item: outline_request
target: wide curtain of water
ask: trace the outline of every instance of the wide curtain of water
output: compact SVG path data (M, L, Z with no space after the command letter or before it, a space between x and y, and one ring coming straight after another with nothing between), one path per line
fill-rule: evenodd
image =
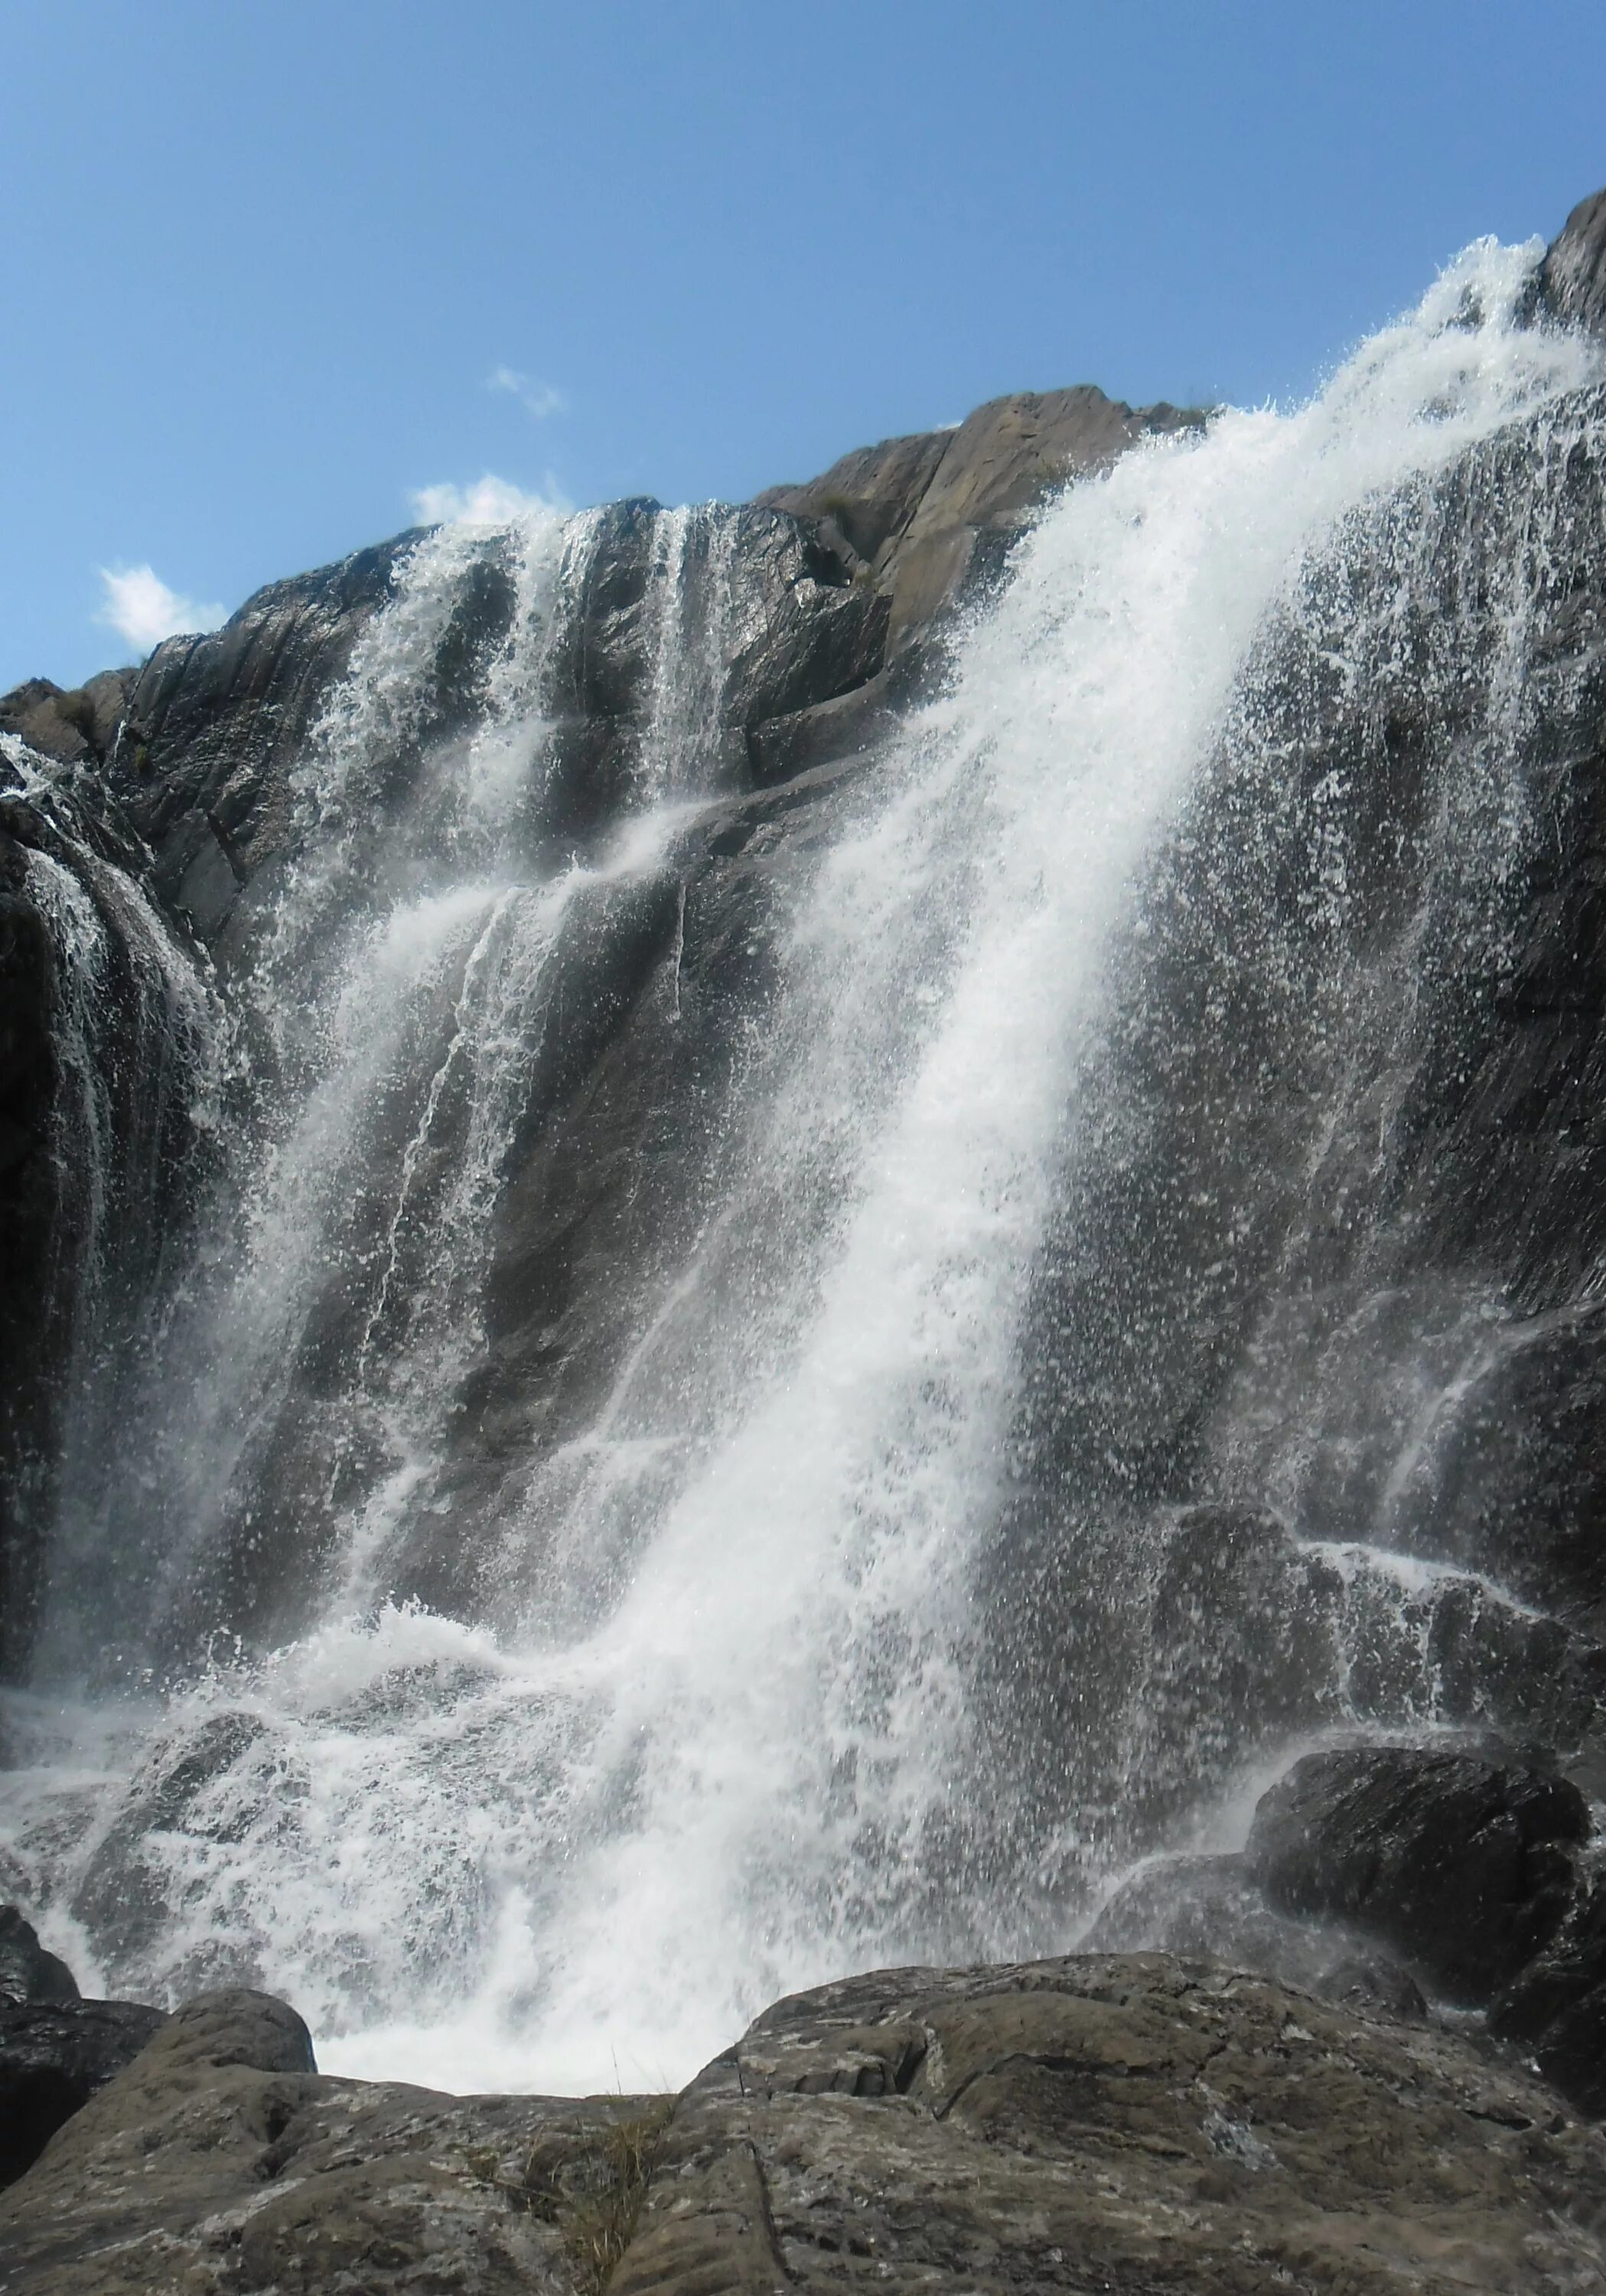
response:
M1224 804L1275 814L1288 648L1301 641L1343 683L1387 671L1427 599L1443 630L1423 679L1478 686L1479 812L1442 791L1496 886L1530 829L1503 750L1568 443L1593 432L1598 353L1514 321L1535 251L1478 246L1297 411L1233 411L1134 451L1051 503L955 639L946 684L820 811L826 826L787 884L776 980L709 1119L709 1200L646 1287L594 1410L506 1477L488 1534L479 1518L471 1602L410 1598L419 1555L455 1551L447 1462L462 1394L487 1350L486 1289L506 1172L572 1011L565 953L598 917L668 884L684 933L687 824L729 789L720 693L746 630L735 512L660 513L646 575L651 689L610 836L587 854L555 857L541 832L553 739L553 672L602 531L595 517L438 532L416 545L297 769L298 852L227 990L199 1073L231 1113L183 1259L65 1481L37 1680L8 1703L18 1765L0 1783L0 1853L86 1984L157 1999L242 1976L296 2002L329 2070L471 2087L567 2089L678 2084L776 1993L876 1964L1065 1949L1122 1865L1194 1828L1271 1758L1267 1735L1178 1709L1174 1664L1217 1628L1194 1607L1155 1608L1155 1545L1132 1425L1167 1423L1168 1300L1262 1248L1248 1225L1152 1276L1078 1306L1078 1267L1150 1267L1158 1231L1126 1234L1110 1077L1144 1009L1143 936L1205 896L1189 872ZM385 778L464 591L493 549L515 599L478 724L433 748L400 794ZM245 1649L211 1633L211 1591L249 1569L256 1511L305 1521L309 1616L282 1647ZM1312 1067L1278 1154L1317 1160L1341 1078L1339 969L1278 1007ZM1471 547L1442 495L1468 456L1510 434L1499 564L1453 597L1445 575ZM1408 1637L1423 1578L1397 1522L1384 1540L1328 1541L1351 1608L1378 1602ZM1303 816L1302 964L1347 900L1336 789ZM1298 1464L1243 1414L1223 1456L1304 1535ZM1293 957L1216 906L1266 978ZM1326 1647L1331 1713L1345 1708L1343 1633Z

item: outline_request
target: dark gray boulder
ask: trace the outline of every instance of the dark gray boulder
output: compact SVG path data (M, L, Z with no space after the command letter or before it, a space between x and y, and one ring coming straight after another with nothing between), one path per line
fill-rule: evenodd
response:
M66 1963L42 1946L36 1931L17 1906L0 1906L0 1997L21 2003L75 2001L80 1997L78 1984Z
M1491 2030L1529 2049L1542 2073L1582 2111L1606 2115L1606 1881L1598 1871L1580 1887L1561 1926L1492 2005L1489 2018Z
M1340 1920L1385 1944L1451 2001L1484 2005L1551 1940L1565 1918L1575 1889L1572 1851L1590 1833L1589 1807L1577 1787L1564 1778L1465 1755L1401 1747L1375 1747L1307 1755L1258 1803L1245 1854L1245 1869L1274 1906L1287 1914Z
M29 2168L56 2131L133 2061L166 2020L162 2011L126 2002L77 1999L76 1995L0 2000L0 2185L10 2185Z

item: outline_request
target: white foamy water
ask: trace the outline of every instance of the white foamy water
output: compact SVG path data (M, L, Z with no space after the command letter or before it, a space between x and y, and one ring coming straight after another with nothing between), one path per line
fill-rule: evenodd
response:
M1016 553L1008 585L963 636L949 690L889 746L801 892L785 932L779 1014L737 1101L726 1199L644 1310L606 1401L586 1432L531 1463L501 1522L497 1598L471 1624L386 1600L397 1529L428 1505L447 1403L485 1341L479 1295L504 1160L546 1030L553 952L593 894L662 868L715 727L731 621L728 513L664 516L655 540L657 675L627 829L606 859L539 880L523 874L512 826L544 768L553 619L594 529L537 524L512 539L518 606L480 731L437 759L406 837L360 867L370 767L411 722L474 554L453 531L425 545L356 662L302 776L307 855L284 892L253 991L291 1079L250 1169L244 1227L207 1296L160 1471L183 1484L163 1570L188 1570L314 1316L356 1195L366 1291L348 1331L340 1408L359 1434L323 1500L321 1622L292 1647L87 1720L28 1710L40 1762L0 1779L0 1828L87 1982L174 1993L218 1970L247 1970L309 2016L325 2069L471 2088L651 2088L681 2083L774 1994L874 1964L1044 1942L1010 1929L1018 1875L992 1874L986 1915L943 1875L941 1842L978 1778L970 1702L977 1573L1000 1499L1024 1308L1111 937L1130 920L1143 868L1221 739L1258 636L1357 513L1599 373L1596 351L1509 323L1535 250L1477 247L1296 414L1222 412L1203 432L1151 442L1057 501ZM152 1811L142 1855L160 1903L114 1966L97 1965L94 1921L64 1909L134 1806ZM174 1818L160 1784L201 1742L213 1762ZM693 644L677 584L694 538L709 571ZM1390 1572L1358 1551L1343 1568L1369 1582Z

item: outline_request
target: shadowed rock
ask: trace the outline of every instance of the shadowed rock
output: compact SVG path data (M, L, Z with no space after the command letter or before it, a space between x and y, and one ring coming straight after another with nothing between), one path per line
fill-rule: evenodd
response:
M1606 322L1606 191L1600 191L1579 203L1570 213L1562 230L1547 250L1538 276L1542 303L1557 317L1599 331Z
M1606 2115L1606 1880L1598 1873L1580 1889L1561 1928L1492 2005L1489 2021L1495 2033L1530 2047L1542 2073L1584 2112Z
M1257 1809L1245 1856L1246 1868L1274 1906L1291 1915L1341 1919L1384 1942L1454 2001L1482 2005L1549 1941L1565 1917L1574 1888L1570 1849L1589 1833L1588 1806L1577 1787L1565 1779L1456 1755L1403 1748L1369 1748L1307 1755L1263 1798Z
M0 1997L22 2003L77 2001L80 1990L67 1964L41 1945L36 1931L16 1906L0 1906Z
M61 1997L28 2001L0 1999L0 2185L10 2184L29 2169L57 2130L133 2061L165 2021L164 2012L139 2005Z

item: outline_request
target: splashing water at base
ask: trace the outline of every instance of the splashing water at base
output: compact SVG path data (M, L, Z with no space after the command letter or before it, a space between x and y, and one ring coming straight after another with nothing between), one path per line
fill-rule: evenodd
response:
M333 1189L426 988L451 1010L447 1047L414 1080L385 1209L352 1406L385 1427L385 1474L339 1517L322 1624L268 1660L217 1665L186 1687L74 1724L34 1703L15 1724L39 1759L0 1781L0 1824L21 1867L74 1916L56 1924L90 1984L169 1991L243 1970L304 2010L328 2070L467 2087L574 2089L676 2086L774 1994L878 1963L1045 1946L1032 1853L982 1879L948 1851L970 1801L1008 1801L1010 1782L980 1774L971 1708L978 1570L1004 1499L1023 1312L1111 937L1131 917L1143 869L1221 739L1260 634L1322 554L1377 545L1367 508L1599 375L1597 353L1511 322L1534 251L1480 246L1450 269L1412 318L1374 338L1297 414L1222 413L1201 432L1151 444L1063 496L1017 551L1007 586L964 635L950 689L889 748L791 920L774 1056L754 1066L727 1200L658 1299L587 1437L533 1471L504 1528L507 1557L538 1536L584 1580L622 1506L636 1528L603 1596L545 1612L513 1569L492 1625L375 1602L398 1511L430 1478L432 1408L482 1341L470 1283L543 1008L541 975L578 876L536 887L483 873L495 834L465 838L465 873L348 934L314 1077L278 1136L299 1178L258 1201L286 1216ZM705 737L720 664L689 677L664 636L642 798L696 794L684 749ZM257 1345L276 1356L333 1228L323 1214L251 1260ZM545 708L538 672L503 669L497 726L472 754L480 809L512 804L517 728ZM425 1249L408 1246L421 1173L461 1068L469 1079L454 1177L431 1198ZM327 855L291 887L263 981L283 978L303 910L326 901L338 871ZM397 654L377 651L343 709L405 715ZM644 815L610 866L650 869L674 835L669 813ZM559 545L547 536L520 615L537 634ZM394 610L407 636L443 613L447 592L424 586ZM655 579L687 554L684 513L660 535ZM95 1876L116 1870L121 1913L107 1920ZM406 1346L378 1343L406 1292ZM429 582L455 578L445 544Z

